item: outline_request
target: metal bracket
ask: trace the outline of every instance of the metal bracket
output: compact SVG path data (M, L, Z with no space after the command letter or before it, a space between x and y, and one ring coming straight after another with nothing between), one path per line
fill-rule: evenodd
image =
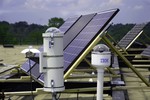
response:
M52 93L54 93L54 80L51 80L51 81Z
M51 33L50 37L51 41L49 41L49 48L53 47L54 45L54 33Z

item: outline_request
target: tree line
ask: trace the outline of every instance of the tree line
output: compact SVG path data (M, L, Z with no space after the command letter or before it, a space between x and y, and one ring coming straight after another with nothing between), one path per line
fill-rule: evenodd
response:
M61 18L54 17L54 18L49 19L48 24L49 25L43 25L33 24L29 24L25 21L22 21L14 23L10 23L6 21L0 21L0 44L13 44L17 45L28 44L42 44L43 39L42 37L42 33L44 33L48 27L59 27L63 24L64 20Z
M108 30L108 32L113 38L116 42L120 41L120 39L122 39L124 35L125 35L133 28L135 24L129 23L131 24L122 24L121 23L112 25L111 26ZM150 22L148 22L148 24L144 27L143 32L136 41L144 44L150 44Z
M65 21L61 18L54 17L54 18L49 19L48 24L48 25L29 24L27 22L23 21L18 22L14 23L10 23L6 21L0 21L0 44L12 44L16 45L31 44L42 44L43 40L42 35L42 33L44 33L48 27L55 27L59 28L64 22ZM111 25L112 26L108 29L108 33L117 41L119 41L132 27L136 24L123 24L119 23L121 24L117 24ZM144 33L145 35L140 36L140 37L139 41L144 40L144 42L148 42L149 44L149 38L146 39L145 36L150 37L150 33L149 35L150 29L150 23L148 23L148 24L144 29Z

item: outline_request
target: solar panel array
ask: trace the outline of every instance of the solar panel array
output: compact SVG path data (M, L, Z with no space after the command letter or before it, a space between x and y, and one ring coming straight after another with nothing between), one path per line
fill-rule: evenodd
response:
M69 45L64 51L64 71L66 72L71 66L74 62L81 54L88 46L94 39L105 27L118 11L119 10L110 10L112 11L101 12L103 13L98 13L90 22L80 33Z
M150 46L149 46L145 49L144 50L141 54L143 56L150 57Z
M69 24L70 25L69 30L66 28L68 24L64 24L59 28L64 32L65 36L64 41L66 40L64 48L64 68L65 72L69 69L74 62L82 53L95 38L95 37L99 35L99 34L106 26L117 13L120 10L118 9L114 9L116 10L112 10L96 14L92 14L86 15L81 16L78 20L78 18L76 18L76 21L73 19L75 23L73 25ZM39 71L39 65L38 63L34 63L34 66L32 63L32 70L31 68L32 74L32 76L42 82L43 82L44 78L43 74L40 74ZM23 70L26 72L28 72L24 69L30 65L26 63L20 68ZM66 27L62 26L65 25L66 25ZM69 19L68 22L70 22ZM40 48L41 50L43 49L41 48ZM67 40L68 39L70 40ZM28 71L29 73L29 70Z
M146 23L142 23L144 24L136 24L124 37L120 40L118 44L119 44L119 46L123 48L127 48L132 41L136 38L136 36L140 35L140 33L142 30L146 25Z

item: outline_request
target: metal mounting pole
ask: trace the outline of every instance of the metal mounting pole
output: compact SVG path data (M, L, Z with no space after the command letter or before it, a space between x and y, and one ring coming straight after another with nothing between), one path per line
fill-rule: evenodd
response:
M57 100L56 97L57 96L56 92L52 92L52 100Z
M97 99L95 100L103 100L103 87L104 73L104 69L103 68L99 68L98 70L97 68Z

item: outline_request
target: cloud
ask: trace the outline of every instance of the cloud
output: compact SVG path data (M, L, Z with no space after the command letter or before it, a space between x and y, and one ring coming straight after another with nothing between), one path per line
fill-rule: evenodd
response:
M93 4L93 9L91 10L95 11L93 10L97 11L108 10L108 9L119 8L121 5L122 7L122 2L124 1L120 0L97 0L97 2Z
M5 13L10 13L10 11L8 10L0 10L0 15L4 14Z
M24 2L24 7L27 9L34 10L41 9L42 10L46 9L47 0L26 0L25 4Z
M0 0L0 4L3 5L7 5L11 3L13 1L11 0Z
M149 13L147 13L150 8L149 3L150 5L150 1L148 0L136 0L136 2L134 2L130 0L0 0L0 20L11 20L12 22L19 21L24 20L22 19L29 21L29 23L32 23L34 20L34 23L38 23L47 24L48 19L52 18L53 17L61 17L65 19L71 16L78 15L82 15L90 13L100 12L106 10L112 9L115 8L119 8L120 10L121 11L117 14L118 18L118 22L125 22L130 21L136 19L133 17L140 17L143 15L148 15L143 17L149 17L150 15Z
M90 13L99 12L107 9L107 10L109 9L116 8L121 5L122 5L122 0L93 0L95 1L91 0L75 0L72 2L68 2L70 3L66 4L64 8L62 7L60 7L64 10L60 12L63 14L66 14L67 17L67 14L70 14L68 13L78 15Z
M14 9L15 12L19 11L26 12L28 11L29 12L37 13L42 12L46 12L50 14L52 15L50 16L58 16L67 17L71 15L78 15L85 14L89 13L102 11L102 10L114 8L114 6L117 6L121 4L122 2L122 0L94 0L96 1L90 0L22 0L25 1L17 5L18 1L23 1L21 0L17 0L17 2L14 2L17 6L12 6L16 8L17 9ZM8 5L13 4L12 1L13 0L7 0L4 2ZM19 6L20 4L20 7L17 7Z
M122 4L122 0L109 0L108 4L110 5L117 6Z
M139 10L143 9L143 6L141 5L135 5L133 9L135 10Z

